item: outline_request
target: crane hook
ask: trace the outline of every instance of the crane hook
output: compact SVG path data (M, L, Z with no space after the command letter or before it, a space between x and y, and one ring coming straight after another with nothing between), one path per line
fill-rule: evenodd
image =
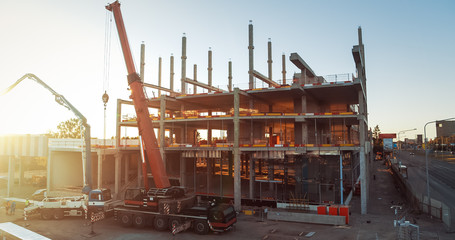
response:
M107 104L107 103L109 99L109 96L106 91L105 92L102 96L102 100L104 104L105 109Z

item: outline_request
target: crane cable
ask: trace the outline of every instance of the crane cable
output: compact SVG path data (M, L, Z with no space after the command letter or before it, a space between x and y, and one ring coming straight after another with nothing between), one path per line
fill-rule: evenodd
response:
M109 98L109 94L108 96L107 91L109 88L109 84L110 62L110 53L111 43L112 21L112 14L108 11L106 11L105 26L105 36L104 57L103 80L103 86L104 94L102 95L102 99L104 106L104 124L103 147L103 156L102 161L106 160L105 159L106 139L106 111L107 105ZM100 188L102 184L102 183L102 181L97 183Z

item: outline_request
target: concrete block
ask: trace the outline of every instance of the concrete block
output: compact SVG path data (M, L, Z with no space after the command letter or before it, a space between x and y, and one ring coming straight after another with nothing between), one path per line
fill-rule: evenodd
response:
M270 220L284 221L297 222L312 223L316 224L337 225L345 225L346 220L345 216L340 216L320 215L308 213L289 212L281 211L269 211L267 215L267 219Z

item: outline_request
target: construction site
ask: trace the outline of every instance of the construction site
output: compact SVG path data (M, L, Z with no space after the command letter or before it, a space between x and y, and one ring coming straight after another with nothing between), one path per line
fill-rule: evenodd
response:
M249 24L249 77L249 89L232 89L232 80L227 83L229 89L223 90L212 86L210 77L212 51L208 51L208 83L203 83L196 80L196 73L193 79L186 77L186 36L182 37L182 53L181 92L174 92L172 78L170 83L171 89L144 83L144 86L158 89L166 93L149 100L149 107L155 109L158 114L151 117L158 134L158 140L167 171L174 184L183 186L201 195L223 197L254 201L261 201L307 203L343 203L354 188L362 175L365 180L369 152L367 126L367 113L365 72L361 29L358 30L359 44L351 48L357 71L356 75L335 75L336 79L326 79L317 75L297 53L282 57L282 79L271 80L271 41L268 42L269 56L268 77L254 70L253 24ZM135 119L121 121L122 106L133 103L127 100L117 99L117 132L116 149L111 158L133 159L130 165L138 164L139 153L122 145L120 140L121 132L124 127L136 126ZM298 67L302 71L286 80L286 64L290 63ZM269 85L265 88L255 88L257 80ZM206 93L197 93L197 87L207 89ZM193 85L194 92L185 92L189 85Z
M360 208L363 215L367 213L369 168L371 146L368 131L368 122L364 46L362 42L362 29L358 28L358 43L351 47L356 73L318 76L297 52L281 56L281 79L272 79L272 41L268 40L268 74L263 74L255 69L254 61L253 23L249 22L248 37L249 72L238 81L248 82L248 90L232 86L232 63L228 62L227 90L212 86L212 50L208 50L208 83L197 80L197 65L193 70L193 78L189 77L186 64L187 37L182 36L180 84L182 89L178 92L174 90L174 56L170 57L170 71L169 88L163 87L161 77L157 86L143 81L145 44L141 45L140 80L136 80L128 74L128 80L134 96L130 99L117 99L116 139L87 140L73 139L51 139L44 136L7 136L0 139L2 163L8 162L8 196L15 178L22 184L25 177L22 163L36 159L46 162L45 185L49 191L69 186L80 188L87 184L100 188L110 188L115 199L122 199L127 188L168 188L166 181L162 184L148 152L154 151L161 156L163 166L170 185L184 188L186 192L201 197L215 198L225 202L231 202L237 211L247 206L275 208L279 206L304 210L309 210L311 205L330 204L348 205L354 194L360 195ZM126 119L122 118L123 110L134 105L137 113L141 112L136 105L134 89L130 83L140 82L140 89L150 88L158 91L158 96L151 98L147 97L145 102L150 112L145 119L138 116ZM126 128L139 128L139 139L121 139ZM152 134L156 145L147 145L143 135L146 130ZM286 69L287 64L292 64L301 71L288 77ZM141 127L141 122L147 122L154 131Z
M365 70L361 29L358 29L359 44L352 47L353 60L358 73L333 75L328 79L317 75L296 52L288 56L282 55L282 79L271 80L271 41L268 42L269 56L268 78L254 69L253 25L249 24L249 77L249 89L232 88L232 77L228 77L227 90L211 86L211 49L208 53L208 68L209 82L205 83L187 77L186 66L186 37L182 36L182 52L181 93L173 90L174 72L171 72L170 89L143 82L143 86L160 90L159 96L148 100L149 107L159 114L150 116L157 133L157 139L167 172L173 184L183 186L196 194L256 201L311 203L343 203L359 181L366 181L369 150L367 127L367 112ZM95 185L113 184L115 193L119 193L124 184L130 184L131 180L142 178L142 171L133 171L142 167L138 140L128 140L131 144L125 144L121 139L122 132L128 127L137 127L136 119L120 119L125 105L134 105L130 100L117 99L117 126L115 143L108 139L107 147L103 148L101 141L91 144L94 160L91 167ZM50 153L56 168L61 169L60 165L68 167L68 161L57 163L71 154L58 151L63 140L54 139L48 147L56 146ZM293 64L301 70L290 79L286 79L286 64ZM48 184L48 188L59 187L53 176L51 163ZM72 178L71 182L58 180L63 185L78 183L83 179ZM256 89L257 81L264 81L269 87ZM187 93L188 85L192 85L193 92ZM198 88L205 89L204 93L197 93ZM80 159L80 154L73 154L75 159ZM173 71L173 57L171 57L171 71ZM362 187L368 184L357 184ZM78 166L80 161L74 160Z

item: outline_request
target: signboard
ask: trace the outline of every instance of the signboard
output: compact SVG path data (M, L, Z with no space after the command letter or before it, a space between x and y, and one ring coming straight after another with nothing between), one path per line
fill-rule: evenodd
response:
M449 137L453 135L455 135L455 121L436 121L436 127L437 137Z
M391 139L396 138L396 134L394 133L389 133L385 134L379 134L379 138L382 139Z
M383 147L384 151L392 151L393 149L393 139L391 138L387 138L383 139Z

